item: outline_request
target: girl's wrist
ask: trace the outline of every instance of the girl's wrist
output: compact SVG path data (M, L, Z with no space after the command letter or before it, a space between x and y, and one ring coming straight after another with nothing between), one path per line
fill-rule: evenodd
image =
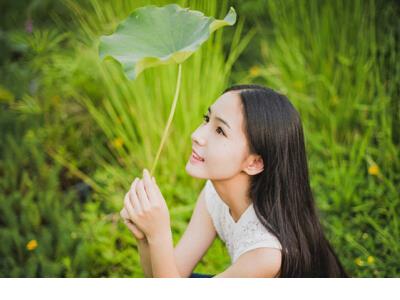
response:
M137 239L138 243L145 245L148 245L148 242L146 236L145 238L139 239Z
M151 245L155 246L168 244L171 240L172 242L172 233L170 229L169 231L162 233L160 233L155 236L148 237L147 241L149 245Z

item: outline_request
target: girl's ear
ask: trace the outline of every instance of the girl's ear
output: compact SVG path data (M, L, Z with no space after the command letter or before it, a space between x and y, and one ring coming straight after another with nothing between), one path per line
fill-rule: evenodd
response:
M259 155L250 155L248 159L248 161L247 165L244 170L248 175L255 175L262 172L264 170L264 166L262 157Z

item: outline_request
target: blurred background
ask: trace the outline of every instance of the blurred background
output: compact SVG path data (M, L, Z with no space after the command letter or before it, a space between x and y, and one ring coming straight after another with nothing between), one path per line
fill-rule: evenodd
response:
M115 65L99 61L97 47L99 36L110 33L135 8L149 4L164 5L173 1L43 0L0 0L0 277L143 277L135 239L119 218L124 196L135 177L141 177L142 168L151 168L169 113L176 85L177 65L163 66L147 70L134 81L129 81ZM400 7L398 1L348 0L253 0L249 1L174 1L182 6L202 11L209 16L223 18L231 5L237 10L238 22L233 26L218 30L202 47L183 64L183 78L180 96L168 138L154 174L170 209L173 237L176 244L186 228L199 193L205 181L190 177L184 169L191 152L191 134L202 121L202 115L227 86L239 83L256 83L268 86L287 95L302 116L310 171L311 183L325 232L351 277L399 277L400 271L400 154L400 87ZM230 260L223 243L217 239L193 272L217 274L229 266Z

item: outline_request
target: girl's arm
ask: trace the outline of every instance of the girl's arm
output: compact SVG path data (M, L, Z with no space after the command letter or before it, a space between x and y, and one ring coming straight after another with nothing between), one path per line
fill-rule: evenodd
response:
M154 250L151 253L152 268L154 277L170 277L162 275L164 268L166 271L177 268L175 274L169 274L173 277L178 277L188 278L194 269L211 245L215 239L217 234L210 216L206 208L205 189L204 187L199 196L190 221L183 235L175 248L173 248L174 258L171 258L172 239L169 233L164 234L164 238L160 241L154 241L150 247ZM156 273L154 264L157 264L153 255L158 257L156 259L163 263L163 265L165 260L170 267L166 267L162 265L158 268L160 273ZM192 240L195 236L195 242Z
M140 259L140 263L143 271L146 277L153 277L152 273L151 260L150 251L147 239L142 231L134 224L128 219L127 218L129 217L125 208L121 210L121 216L124 220L124 222L132 233L133 233L134 238L135 236L137 242Z
M260 247L248 251L239 256L235 263L230 266L223 272L213 277L218 278L223 277L234 278L270 278L279 276L281 267L282 257L281 250L273 248L265 247Z
M182 277L179 272L177 266L175 258L173 242L172 236L172 232L170 230L165 234L161 235L156 238L148 240L149 244L151 259L151 264L153 273L153 277L158 278L171 277L176 278L180 278Z
M146 239L139 239L137 243L140 257L140 263L144 273L146 277L150 278L153 277L152 267L151 262L150 250L149 245Z
M201 260L215 239L217 234L210 215L208 211L207 211L205 195L205 189L203 188L198 198L189 223L184 233L175 248L175 257L179 272L181 277L188 278L191 274L200 260Z

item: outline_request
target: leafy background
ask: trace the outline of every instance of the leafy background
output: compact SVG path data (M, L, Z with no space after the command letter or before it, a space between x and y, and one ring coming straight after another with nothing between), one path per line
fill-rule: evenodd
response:
M114 63L100 63L96 51L99 36L110 33L134 8L149 4L164 5L172 1L40 0L1 1L0 39L0 277L142 277L135 239L118 217L123 197L131 181L152 163L167 119L175 86L177 66L163 66L147 70L134 82L128 81ZM178 242L188 223L198 194L205 182L186 175L185 166L191 151L190 135L202 121L202 114L227 86L236 83L257 83L269 86L287 95L301 114L305 133L311 180L324 229L345 267L352 277L398 277L400 273L400 195L400 114L399 93L400 69L399 44L400 32L399 4L395 1L252 0L246 1L176 1L182 6L203 11L207 15L223 18L232 4L238 13L238 24L218 31L183 66L182 88L170 133L155 175L170 208L174 243ZM230 259L223 244L218 238L193 272L217 274L230 265Z

